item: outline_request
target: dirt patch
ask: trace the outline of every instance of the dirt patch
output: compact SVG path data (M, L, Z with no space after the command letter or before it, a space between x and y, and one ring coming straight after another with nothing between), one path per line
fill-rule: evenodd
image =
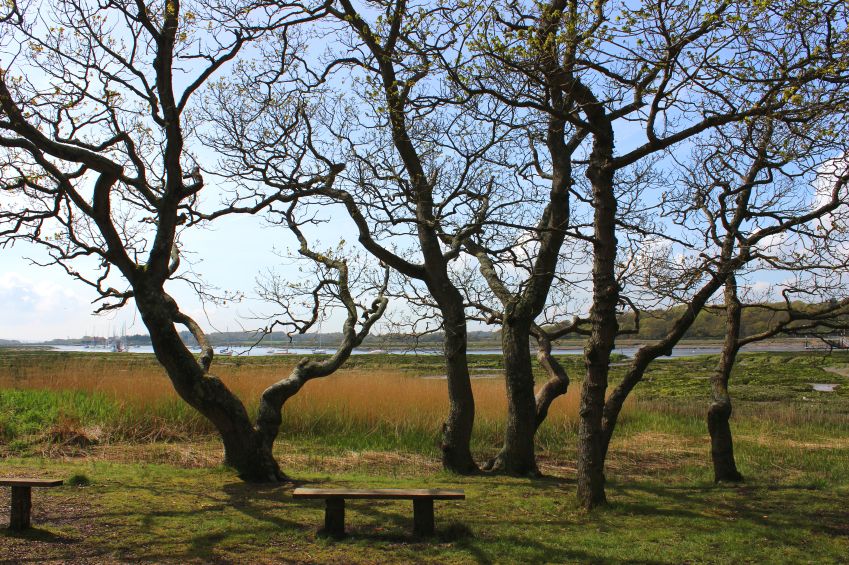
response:
M284 454L281 458L281 463L285 469L287 465L331 472L338 472L359 469L387 469L407 467L423 471L438 472L441 468L441 464L437 459L429 458L418 454L371 451L351 451L341 455L326 455Z
M643 432L615 441L611 446L606 467L612 472L624 477L632 478L653 477L674 471L687 462L696 462L704 460L705 452L701 442L685 441L679 436L655 432Z
M823 370L827 372L841 376L845 378L849 378L849 366L841 365L836 366L824 367L823 366Z

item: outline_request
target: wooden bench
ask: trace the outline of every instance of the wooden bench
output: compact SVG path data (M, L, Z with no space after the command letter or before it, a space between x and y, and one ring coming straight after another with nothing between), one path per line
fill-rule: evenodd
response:
M63 485L63 480L51 479L23 478L0 478L0 486L7 486L11 487L11 501L9 529L16 530L21 530L29 528L31 524L31 491L32 487L53 487Z
M413 530L416 535L423 536L430 536L434 534L434 500L461 500L466 498L463 490L428 489L332 489L298 488L293 491L293 498L318 499L325 499L326 503L324 533L336 537L344 537L345 499L370 499L413 500Z

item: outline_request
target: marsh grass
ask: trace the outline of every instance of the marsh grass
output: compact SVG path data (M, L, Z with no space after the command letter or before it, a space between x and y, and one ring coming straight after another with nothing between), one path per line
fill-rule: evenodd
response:
M214 436L214 429L204 418L178 398L163 370L151 355L37 352L0 349L0 444L16 453L44 443L83 447L98 443L182 441ZM447 409L446 385L439 356L366 355L354 357L338 374L311 382L285 405L281 439L333 450L398 450L431 455L437 454L438 432ZM735 399L734 430L740 440L758 446L774 443L828 444L849 429L849 379L828 370L849 366L849 355L842 353L828 356L808 354L758 353L742 355L730 386ZM621 442L647 431L705 440L705 412L708 400L708 380L717 360L713 355L659 361L653 365L620 417L616 438ZM475 356L470 359L476 403L474 449L484 454L496 450L502 437L506 404L500 356ZM297 358L277 356L218 359L213 370L253 411L264 388L288 375ZM557 400L537 438L542 457L569 458L577 430L581 359L574 355L561 358L574 380L567 395ZM846 380L834 393L814 393L808 383L826 380ZM614 366L611 379L614 385L624 367ZM538 383L545 377L538 371Z
M48 439L63 442L76 434L98 442L182 440L215 432L209 423L178 398L163 370L147 356L68 355L7 353L0 358L0 438L7 442ZM359 449L409 449L424 452L434 452L440 427L447 410L446 382L440 374L441 366L430 359L415 366L406 361L393 369L379 357L371 360L374 367L362 367L363 359L332 376L310 382L284 408L283 436L292 438L315 439ZM500 438L507 403L498 361L473 366L473 386L476 402L476 440L480 446L494 446ZM219 362L214 371L253 413L264 388L289 374L293 363L286 357ZM540 440L551 443L576 429L579 397L579 389L573 386L567 395L558 400Z

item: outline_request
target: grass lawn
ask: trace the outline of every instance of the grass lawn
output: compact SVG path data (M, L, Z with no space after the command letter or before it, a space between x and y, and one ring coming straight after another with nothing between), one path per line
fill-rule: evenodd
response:
M575 507L573 471L559 458L543 458L546 478L535 480L491 476L457 477L440 471L434 460L410 453L324 451L316 447L281 445L280 457L297 484L271 487L244 484L229 469L216 465L217 443L155 444L99 447L82 456L5 458L1 473L59 477L87 484L34 491L34 529L23 534L0 533L0 555L13 561L106 563L128 561L177 562L432 563L846 563L849 546L849 481L826 478L817 471L844 466L849 458L849 440L828 445L760 445L756 438L742 434L738 443L742 470L751 477L744 486L716 486L711 483L702 441L646 429L631 432L611 457L610 507L588 514ZM416 539L410 532L412 515L410 502L350 501L346 519L349 537L335 542L316 534L324 516L322 501L292 501L290 491L296 485L362 487L458 487L466 490L467 501L436 501L437 538L430 540ZM8 495L3 496L0 512L7 514Z
M33 491L33 530L19 534L0 529L0 562L113 563L117 562L476 563L848 563L849 559L849 398L842 385L836 393L812 393L808 382L849 382L836 371L849 367L849 356L821 357L759 353L745 356L736 377L740 394L733 422L738 463L747 480L742 486L713 485L704 419L706 380L716 360L700 357L662 362L650 373L617 431L608 461L608 506L588 514L575 507L575 427L567 416L540 434L539 451L544 478L535 480L486 475L459 477L440 471L433 433L374 440L386 427L368 428L352 414L346 434L330 427L307 434L302 427L285 429L277 450L283 469L297 481L279 487L242 484L230 469L220 466L221 446L202 429L170 441L128 441L132 434L103 432L103 441L85 443L39 429L68 425L68 411L77 410L71 419L80 426L130 425L108 413L115 399L87 400L90 392L29 394L25 386L0 388L0 424L7 423L0 437L0 476L29 475L72 479L63 487ZM411 502L349 501L346 511L347 538L336 542L316 534L323 521L323 501L292 501L291 488L302 485L328 487L441 487L465 489L467 500L435 502L437 537L423 540L411 535ZM494 423L475 442L476 455L481 461L497 449ZM8 489L0 494L0 526L8 515ZM11 378L29 378L19 365ZM182 426L182 411L167 425Z

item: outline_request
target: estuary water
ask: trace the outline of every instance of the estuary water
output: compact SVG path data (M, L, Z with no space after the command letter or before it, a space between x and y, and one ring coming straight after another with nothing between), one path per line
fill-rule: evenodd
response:
M287 348L260 346L255 347L235 346L224 346L215 348L217 358L229 356L295 356L324 353L329 354L334 353L331 348L318 349L298 347ZM354 350L353 354L373 354L422 355L441 355L441 350L433 348L404 349L400 348L376 349L365 348ZM685 344L673 349L671 357L682 357L711 354L718 354L722 349L717 346L696 346ZM802 351L806 348L803 343L783 343L771 347L766 342L748 350L773 351ZM55 351L104 353L111 351L107 348L78 345L54 345L49 348ZM552 351L557 355L579 355L583 353L582 347L557 348ZM613 352L630 357L634 355L639 346L633 345L616 348ZM499 349L469 349L468 355L497 355L501 354ZM127 353L153 353L152 346L130 346ZM200 348L194 347L192 350L197 352Z

